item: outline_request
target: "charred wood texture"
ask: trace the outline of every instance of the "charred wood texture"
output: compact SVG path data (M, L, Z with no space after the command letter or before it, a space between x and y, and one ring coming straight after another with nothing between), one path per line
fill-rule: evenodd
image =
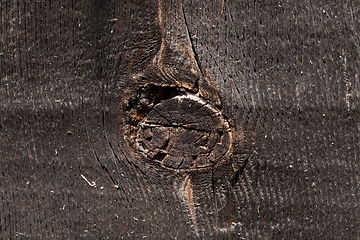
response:
M144 1L0 0L0 239L267 239L357 239L360 234L359 228L360 82L360 1L187 1Z

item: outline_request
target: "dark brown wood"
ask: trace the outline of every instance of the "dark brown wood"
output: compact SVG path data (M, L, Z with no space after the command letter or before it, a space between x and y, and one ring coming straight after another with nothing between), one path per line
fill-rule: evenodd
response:
M360 71L360 1L355 1L187 1L127 1L99 0L85 1L61 0L15 1L0 0L0 239L310 239L357 239L359 235L359 192Z
M147 157L153 160L152 162L167 168L178 170L203 170L208 167L212 167L229 159L232 149L233 133L226 119L222 116L220 111L210 102L206 101L197 95L179 91L177 96L173 96L156 103L151 100L144 101L142 97L137 101L140 104L134 104L134 107L129 109L130 113L130 118L125 129L130 128L129 134L125 134L134 151L139 151ZM142 102L146 103L145 110Z

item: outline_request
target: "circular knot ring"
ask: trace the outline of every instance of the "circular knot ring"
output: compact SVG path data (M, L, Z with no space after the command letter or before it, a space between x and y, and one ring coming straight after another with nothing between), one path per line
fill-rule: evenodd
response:
M158 163L164 167L169 169L192 170L207 168L213 166L226 159L230 154L232 142L232 133L228 122L217 108L194 94L187 93L163 100L153 106L144 119L138 124L139 128L135 136L137 148L149 159Z

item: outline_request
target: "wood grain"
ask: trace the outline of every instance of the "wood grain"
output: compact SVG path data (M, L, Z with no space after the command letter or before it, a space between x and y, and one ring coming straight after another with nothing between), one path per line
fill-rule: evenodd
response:
M358 1L198 1L100 1L44 0L34 1L0 1L0 239L284 239L357 239L359 235L359 122L360 6ZM219 153L228 147L213 151L222 141L225 132L229 132L231 146L225 158L209 155ZM206 103L202 113L195 108L183 109L180 102L192 101L190 96ZM157 164L153 158L162 151L177 156ZM203 160L211 165L202 171L192 170L193 155L197 155L195 166L204 166ZM201 152L205 146L213 146L213 150L204 159ZM150 153L145 153L137 147L140 138ZM155 114L160 112L169 114L165 118ZM178 156L186 156L180 163Z

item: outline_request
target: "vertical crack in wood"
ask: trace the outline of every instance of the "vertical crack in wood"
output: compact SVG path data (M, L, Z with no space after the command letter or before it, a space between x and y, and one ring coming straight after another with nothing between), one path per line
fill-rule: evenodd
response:
M218 220L218 209L216 195L215 177L215 173L213 168L212 170L212 174L211 178L212 182L212 189L214 205L215 224L215 228L217 231L219 227Z
M196 65L197 63L197 68L198 68L203 78L204 77L205 77L201 66L200 63L199 58L194 46L192 38L190 34L190 32L188 26L187 20L185 14L185 12L183 6L181 6L182 11L185 25L187 32L188 39L191 45L192 51L193 56L195 60Z
M185 202L188 209L189 209L190 215L193 225L194 230L197 237L199 237L199 232L198 225L196 219L196 214L194 206L193 197L193 191L192 186L191 179L189 175L186 175L186 176L180 188L180 192L179 192L181 197L184 201Z
M250 158L253 152L253 148L251 148L248 155L245 159L244 163L242 164L241 165L235 172L233 176L230 180L231 185L233 188L236 184L241 174L242 176L243 174L243 173L248 164Z

